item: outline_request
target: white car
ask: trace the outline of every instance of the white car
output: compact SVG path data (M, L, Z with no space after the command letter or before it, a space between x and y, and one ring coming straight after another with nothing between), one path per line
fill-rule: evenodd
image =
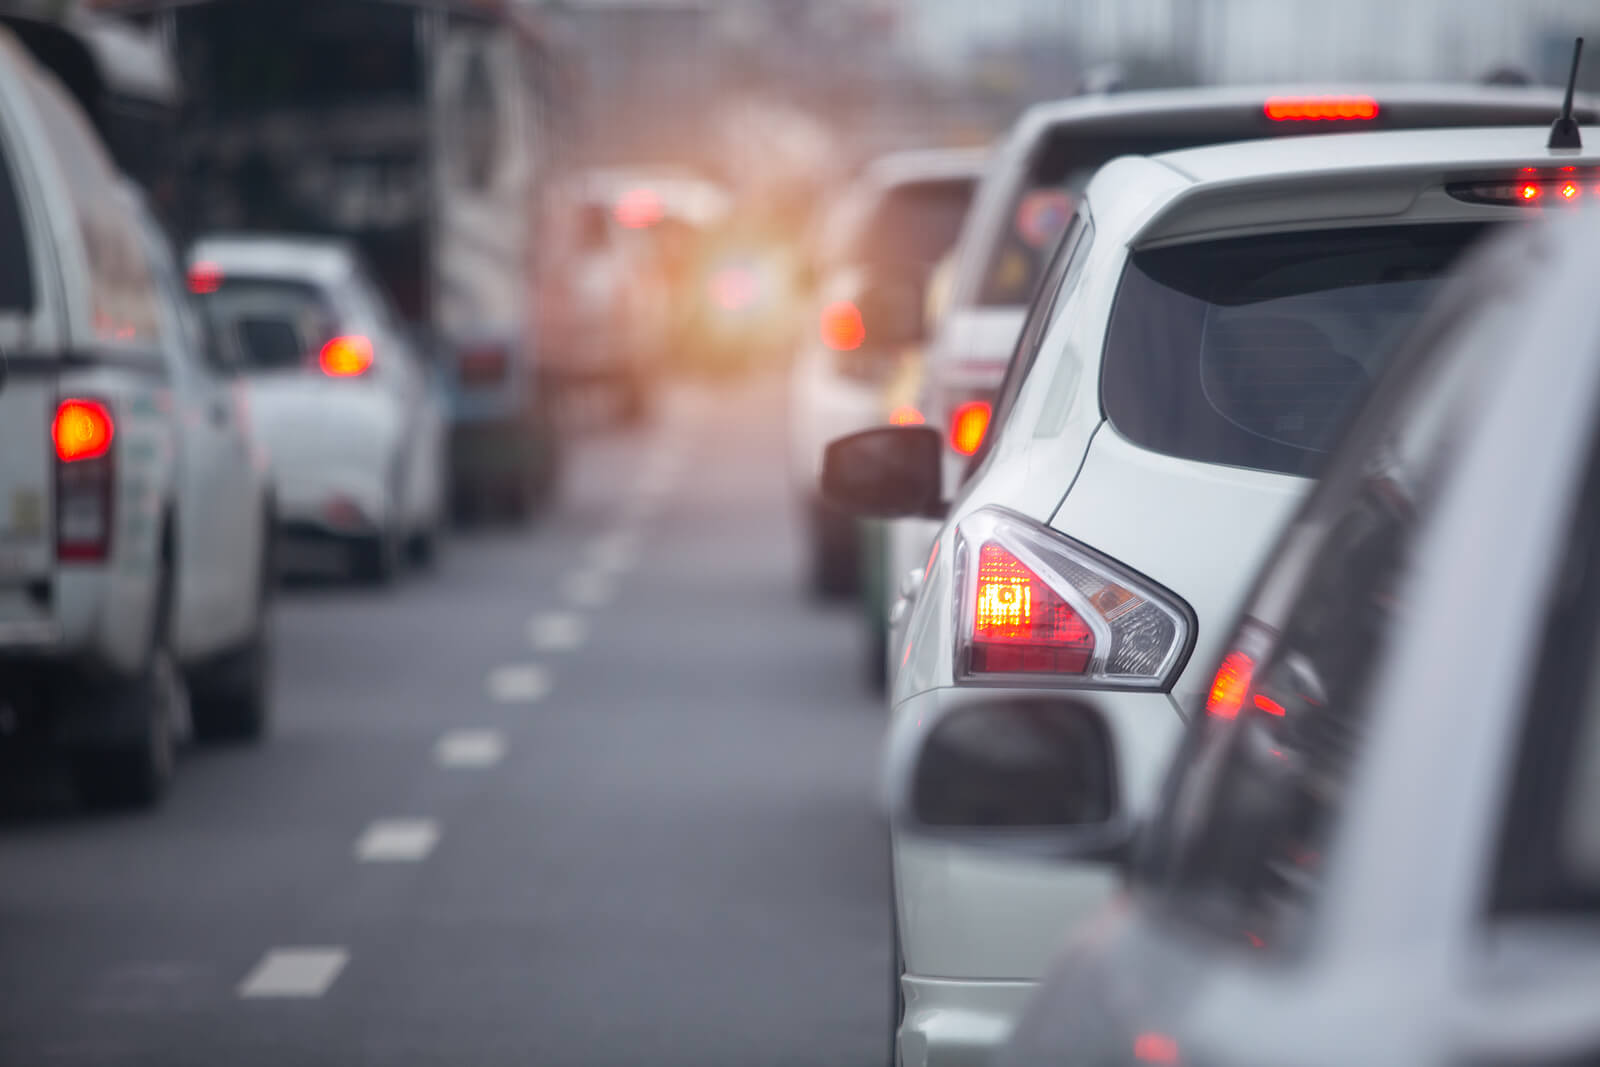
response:
M172 777L174 742L186 727L186 706L199 736L253 736L264 730L270 709L272 499L267 471L251 436L247 399L205 338L164 238L118 174L79 108L54 77L38 70L8 33L0 32L0 502L0 731L69 746L83 792L96 801L145 804L158 800Z
M996 404L1003 406L1002 388L1032 296L1057 282L1065 262L1051 258L1086 184L1099 167L1116 156L1328 131L1546 124L1561 102L1554 90L1455 85L1327 86L1284 85L1148 91L1085 96L1035 106L1022 116L994 153L960 238L948 311L929 345L918 407L929 424L946 432L943 462L946 495L953 495L978 458ZM909 518L887 524L884 569L901 596L888 598L890 675L894 672L909 599L915 596L937 524ZM1579 117L1588 122L1596 115L1592 100L1580 99Z
M792 366L789 396L789 465L792 490L805 524L809 585L815 593L837 595L856 591L860 559L856 518L825 506L818 485L824 449L831 440L884 422L884 392L905 359L917 356L927 286L935 267L954 246L987 157L979 150L897 152L873 161L832 208L820 230L811 262L815 328L807 332Z
M998 1062L1013 1067L1063 1063L1202 1064L1223 1067L1594 1063L1600 1052L1600 943L1592 936L1600 878L1600 453L1600 307L1589 294L1600 263L1600 215L1563 213L1477 254L1433 304L1276 549L1220 658L1209 659L1213 691L1188 706L1189 726L1156 806L1118 800L1113 745L1097 710L1066 694L974 701L935 721L897 769L897 819L910 830L1057 861L1101 859L1125 878L1125 888L1051 970ZM1578 198L1600 198L1589 176Z
M333 240L269 235L212 235L197 241L189 256L188 282L222 343L237 353L258 433L271 457L282 530L292 547L305 540L331 541L345 548L355 576L382 584L394 577L405 553L426 561L439 537L447 500L445 424L442 409L403 324L348 243Z
M924 588L912 611L892 699L890 742L977 687L999 694L1070 688L1104 715L1119 750L1117 778L1130 806L1146 804L1182 727L1182 710L1205 698L1231 621L1263 556L1307 491L1344 422L1458 257L1494 223L1527 218L1529 202L1557 207L1590 194L1598 152L1545 149L1543 128L1347 134L1229 145L1114 160L1089 183L1078 208L1060 281L1036 303L1018 393L983 463L943 521ZM974 1063L1002 1039L1063 931L1099 906L1112 882L1103 866L1049 868L1002 862L894 834L892 858L906 1009L898 1032L903 1063ZM940 434L927 427L895 427L862 433L831 446L823 481L832 500L866 514L936 514L944 508Z

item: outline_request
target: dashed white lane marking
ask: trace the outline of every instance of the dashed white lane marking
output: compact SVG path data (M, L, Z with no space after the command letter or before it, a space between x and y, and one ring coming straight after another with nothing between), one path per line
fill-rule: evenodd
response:
M498 667L490 672L486 680L486 688L491 699L500 703L534 703L544 698L550 692L553 683L548 672L538 664L514 664Z
M569 576L563 584L563 592L570 602L581 607L594 608L602 606L610 602L615 597L615 588L612 577L599 571L587 570L577 572Z
M435 747L435 756L438 763L446 768L480 768L494 765L503 758L507 747L504 733L493 729L461 729L450 731L441 736Z
M582 616L574 612L548 612L532 616L527 627L527 636L532 647L537 651L547 652L572 650L582 645L588 635L587 624Z
M313 998L322 996L337 978L349 960L349 951L339 947L297 947L271 949L240 983L237 992L242 998Z
M356 858L362 862L418 862L426 858L436 845L440 835L436 820L421 818L395 818L374 821L357 840L354 847Z
M640 538L634 530L623 528L596 542L591 551L591 561L598 570L613 573L618 573L629 570L638 564L640 552Z

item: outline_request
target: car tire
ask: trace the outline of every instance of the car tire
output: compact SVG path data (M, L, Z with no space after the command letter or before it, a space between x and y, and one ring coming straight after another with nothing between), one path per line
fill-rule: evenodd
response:
M399 538L391 531L386 531L354 542L351 546L351 571L356 580L363 584L382 588L392 583L398 574L400 561Z
M860 557L858 529L854 518L817 503L812 505L809 535L809 587L814 595L824 599L844 599L856 593L859 585Z
M79 698L116 706L116 714L137 724L132 735L111 743L100 742L76 754L73 768L79 798L94 808L141 809L157 806L170 787L176 764L176 725L186 693L170 644L171 572L163 576L152 647L140 677L105 694L79 694Z
M191 717L195 738L200 742L258 741L266 734L271 720L272 693L273 631L271 605L275 581L275 562L269 539L260 565L261 575L256 622L249 640L242 646L201 670L190 683Z

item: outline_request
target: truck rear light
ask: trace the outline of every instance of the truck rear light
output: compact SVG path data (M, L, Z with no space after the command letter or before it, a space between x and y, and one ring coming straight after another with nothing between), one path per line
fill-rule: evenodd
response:
M834 301L824 308L821 317L821 338L826 346L836 352L845 352L857 350L865 343L866 333L861 313L858 306L853 301Z
M509 358L505 348L497 344L486 344L467 347L460 350L457 359L457 378L464 385L483 387L497 385L506 381L509 364Z
M371 341L363 335L343 335L332 338L321 349L318 360L320 368L329 377L344 378L361 376L370 369L374 360L374 351Z
M1171 594L1095 552L1036 523L1000 509L983 509L961 521L956 537L957 642L955 660L958 679L967 682L1006 680L1047 682L1053 686L1163 690L1172 683L1190 644L1194 628L1190 610Z
M954 408L951 413L949 437L950 446L961 455L972 456L981 446L992 416L992 406L989 400L971 400Z
M57 558L63 561L85 562L105 560L110 553L115 483L112 445L115 438L115 423L109 407L101 401L82 398L60 399L51 430L57 460L55 468L55 525Z

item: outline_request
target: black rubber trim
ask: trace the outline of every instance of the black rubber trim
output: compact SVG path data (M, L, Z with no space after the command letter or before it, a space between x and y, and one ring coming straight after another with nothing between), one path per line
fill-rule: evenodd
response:
M25 351L7 351L3 356L5 376L9 379L52 377L64 372L105 368L124 370L145 377L164 379L170 377L167 359L157 350L146 348L125 349L96 347L55 352Z

